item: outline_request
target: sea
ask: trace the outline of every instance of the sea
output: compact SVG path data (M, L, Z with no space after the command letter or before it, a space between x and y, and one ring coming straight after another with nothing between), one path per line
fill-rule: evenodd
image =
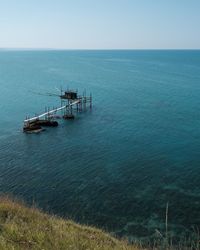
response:
M173 237L184 236L197 230L200 225L200 50L30 50L2 50L0 52L0 194L8 194L40 208L47 212L88 225L98 227L118 237L126 237L130 240L152 238L158 233L164 235L166 228L166 211L168 206L167 216L168 230ZM74 120L58 120L59 126L55 128L47 128L44 132L37 134L27 134L22 131L24 119L44 112L45 108L60 107L59 88L64 90L71 89L88 95L92 92L93 104L92 109L76 114Z

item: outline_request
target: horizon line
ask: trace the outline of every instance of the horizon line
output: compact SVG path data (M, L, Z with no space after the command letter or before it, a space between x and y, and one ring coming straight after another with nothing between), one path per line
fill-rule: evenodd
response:
M168 50L179 50L181 51L186 50L195 51L200 50L200 48L41 48L36 48L32 47L28 48L16 47L0 47L0 50L35 50L39 50L58 51L112 51L139 51L146 50L151 51Z

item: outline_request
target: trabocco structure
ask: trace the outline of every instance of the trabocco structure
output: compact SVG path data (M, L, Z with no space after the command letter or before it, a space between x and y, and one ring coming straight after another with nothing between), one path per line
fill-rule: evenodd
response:
M45 130L44 127L57 127L58 125L57 119L58 119L62 118L66 120L69 119L74 119L75 117L74 113L78 114L79 112L86 111L88 107L88 105L91 110L92 108L92 96L91 92L90 95L86 97L86 92L83 93L83 95L78 95L78 91L70 90L63 91L61 87L61 91L60 95L53 94L49 94L47 95L53 96L57 96L60 98L61 102L61 106L57 108L54 108L50 110L49 108L45 108L45 112L39 115L35 115L33 118L27 117L24 121L23 132L30 133L38 133Z

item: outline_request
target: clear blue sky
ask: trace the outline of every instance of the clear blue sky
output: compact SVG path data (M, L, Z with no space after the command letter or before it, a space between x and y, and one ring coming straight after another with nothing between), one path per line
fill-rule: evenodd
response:
M200 0L0 0L0 48L45 48L68 49L160 49L164 48L169 49L200 49Z

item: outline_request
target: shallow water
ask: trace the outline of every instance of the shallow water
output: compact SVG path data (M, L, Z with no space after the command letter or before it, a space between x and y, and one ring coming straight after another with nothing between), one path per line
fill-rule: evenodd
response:
M74 219L79 222L101 227L120 236L141 237L153 235L156 229L164 231L166 202L169 202L169 228L172 232L180 235L184 231L200 225L200 114L200 51L11 51L1 50L0 55L0 112L1 116L0 127L0 191L13 194L54 213ZM45 106L60 106L59 98L39 95L32 93L56 93L61 86L78 89L81 94L85 89L93 94L93 109L78 115L74 121L59 121L59 128L50 128L38 135L27 135L22 133L22 122L26 115L32 115L44 111Z

